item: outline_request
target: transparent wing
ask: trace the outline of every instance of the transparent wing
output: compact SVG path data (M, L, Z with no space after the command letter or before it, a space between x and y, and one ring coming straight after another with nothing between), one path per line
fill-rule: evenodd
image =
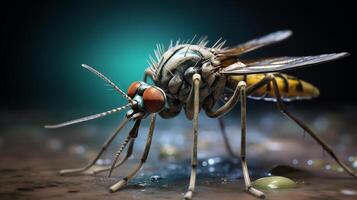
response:
M291 36L292 35L292 31L288 30L281 30L283 31L278 31L249 41L232 48L230 48L220 52L219 55L226 57L238 56L240 55L251 51L265 46L279 42Z
M261 73L276 72L306 66L322 63L334 60L348 56L349 54L345 52L341 53L336 53L319 55L315 56L293 57L289 57L271 58L249 63L247 65L243 66L240 64L235 63L223 69L220 73L227 74L237 75L252 74Z

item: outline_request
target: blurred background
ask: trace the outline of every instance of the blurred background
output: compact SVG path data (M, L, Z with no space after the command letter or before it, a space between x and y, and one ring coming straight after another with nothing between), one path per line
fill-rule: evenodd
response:
M25 2L15 1L1 6L0 64L1 68L0 88L2 94L0 100L0 159L8 161L1 168L11 169L17 166L38 166L34 163L44 164L38 167L53 172L63 167L78 167L90 159L105 139L120 121L124 112L102 119L56 130L44 130L43 126L107 110L124 104L125 100L115 92L106 87L100 79L79 66L83 63L93 66L111 79L124 90L134 81L142 79L149 54L153 54L157 42L168 46L170 40L187 40L195 36L207 36L212 45L220 36L227 40L227 45L232 46L278 30L290 29L294 31L293 37L281 43L251 53L246 57L273 56L299 56L348 51L352 55L341 60L287 72L314 84L320 89L321 95L318 99L288 103L288 107L331 144L336 151L349 166L357 168L356 133L355 119L357 115L354 66L355 48L355 11L350 1L322 2L280 1L132 1L31 1ZM284 164L304 169L341 174L341 170L317 144L300 129L277 111L273 102L248 101L248 141L250 146L247 154L251 159L252 175L258 177L267 175L273 166ZM160 174L161 167L155 166L155 161L170 162L174 161L177 165L166 170L182 180L182 189L188 180L189 168L184 168L177 174L177 167L188 166L191 143L191 123L182 114L176 118L168 120L158 119L157 133L149 159L149 167L142 176L155 174L164 177L169 175ZM229 177L241 180L240 163L231 161L227 157L217 120L209 119L201 114L200 150L201 176L210 178L213 171L218 173L213 177ZM239 152L240 137L239 108L226 116L227 132L235 151ZM123 138L123 134L98 164L107 166ZM148 125L146 121L138 140L137 155L142 151ZM222 163L213 169L208 167L215 164ZM228 167L221 167L228 162ZM23 181L21 177L15 182ZM12 191L11 185L7 190Z

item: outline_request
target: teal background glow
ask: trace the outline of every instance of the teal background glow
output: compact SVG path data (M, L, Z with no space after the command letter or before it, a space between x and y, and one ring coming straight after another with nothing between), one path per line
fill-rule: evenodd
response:
M348 51L353 54L351 40L354 36L352 32L339 30L346 30L346 26L339 22L349 20L349 14L335 16L331 11L344 11L348 5L332 5L322 10L318 4L306 6L304 2L279 1L263 2L253 1L135 1L61 1L55 2L37 1L14 5L8 8L4 6L1 43L1 64L5 70L0 87L6 94L3 107L10 110L32 109L63 113L68 110L100 111L126 103L124 99L113 91L108 91L108 87L104 87L104 82L79 66L83 63L91 65L110 78L124 90L134 81L142 79L147 63L148 55L153 53L156 43L161 43L167 46L171 40L188 40L195 36L207 36L213 43L221 37L227 40L227 45L232 46L262 35L281 29L292 29L295 35L286 42L254 52L247 56L253 56L310 55L331 52ZM334 101L355 102L353 98L342 95L335 95L334 90L349 91L354 79L344 78L352 75L346 70L335 70L337 65L346 66L353 65L353 59L349 58L322 66L289 72L320 87L321 95L320 101L329 102ZM341 85L331 84L329 71L334 71L335 77ZM321 76L322 71L327 74Z
M89 64L110 78L124 90L134 81L142 79L144 70L147 66L148 55L153 53L156 43L161 43L167 46L171 40L189 40L195 35L202 36L207 35L214 43L220 36L229 39L229 35L236 33L238 39L241 32L240 28L226 29L222 31L220 27L225 26L244 25L239 18L232 18L221 13L220 18L212 17L213 4L202 5L198 3L182 4L155 2L149 3L120 3L113 2L100 4L91 4L73 3L60 5L38 20L28 49L31 63L36 63L32 70L39 70L30 79L38 78L43 79L37 83L39 89L35 93L45 91L47 96L40 95L47 100L46 105L50 107L62 105L64 110L72 107L81 108L114 106L124 104L125 100L113 91L109 91L109 87L104 87L104 82L79 66L83 63ZM245 31L251 30L248 26ZM231 8L236 6L233 2ZM39 102L33 102L34 106Z

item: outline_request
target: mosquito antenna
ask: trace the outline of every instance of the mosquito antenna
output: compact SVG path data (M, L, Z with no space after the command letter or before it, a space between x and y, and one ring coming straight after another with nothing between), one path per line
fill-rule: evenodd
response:
M119 150L116 154L115 158L112 163L108 176L109 177L110 177L118 159L121 153L125 148L129 141L137 137L139 129L141 122L141 120L139 119L137 120L136 120L134 125L130 132L129 133L125 140L122 144Z
M117 91L125 98L131 103L133 103L133 100L124 92L109 79L105 76L90 66L86 64L82 64L83 65L81 66L85 68L99 77L110 85Z
M95 119L103 117L113 113L118 112L132 105L130 102L129 104L104 112L88 116L82 118L76 119L59 124L53 125L46 125L45 128L58 128L63 127L74 124L78 123Z

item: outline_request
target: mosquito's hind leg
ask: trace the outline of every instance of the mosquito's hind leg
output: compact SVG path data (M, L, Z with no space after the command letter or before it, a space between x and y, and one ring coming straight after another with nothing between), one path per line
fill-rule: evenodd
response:
M67 175L80 173L85 171L92 167L97 161L103 153L111 143L114 139L127 123L129 120L128 116L127 118L126 116L125 118L121 123L116 130L107 140L103 145L101 149L94 159L88 164L85 167L72 169L64 169L59 171L59 174L62 175Z
M231 157L238 159L240 159L240 156L235 153L232 148L229 142L229 140L226 132L225 125L223 118L224 117L219 117L221 118L218 118L220 130L221 133L224 141L224 143L226 150Z
M155 126L156 114L152 114L151 117L149 132L148 134L146 143L143 155L142 156L139 165L138 165L125 177L110 187L110 191L112 192L116 192L117 191L127 184L127 182L135 176L142 166L145 163L148 156L151 144L153 134Z
M241 159L243 175L246 188L249 193L260 198L265 198L265 197L264 193L254 188L251 184L246 159L246 84L243 80L237 84L241 87L240 92L241 114Z
M202 77L198 74L194 74L193 77L193 144L192 148L191 167L191 172L189 186L187 191L184 196L184 199L188 200L192 199L193 193L195 189L196 176L197 160L197 152L198 132L198 124L199 104L199 89L201 78Z
M329 145L321 138L317 135L306 125L287 110L281 98L281 97L275 77L272 81L278 109L289 118L297 124L313 138L316 142L322 146L324 150L328 152L333 159L351 176L357 178L357 174L341 161L337 156Z

